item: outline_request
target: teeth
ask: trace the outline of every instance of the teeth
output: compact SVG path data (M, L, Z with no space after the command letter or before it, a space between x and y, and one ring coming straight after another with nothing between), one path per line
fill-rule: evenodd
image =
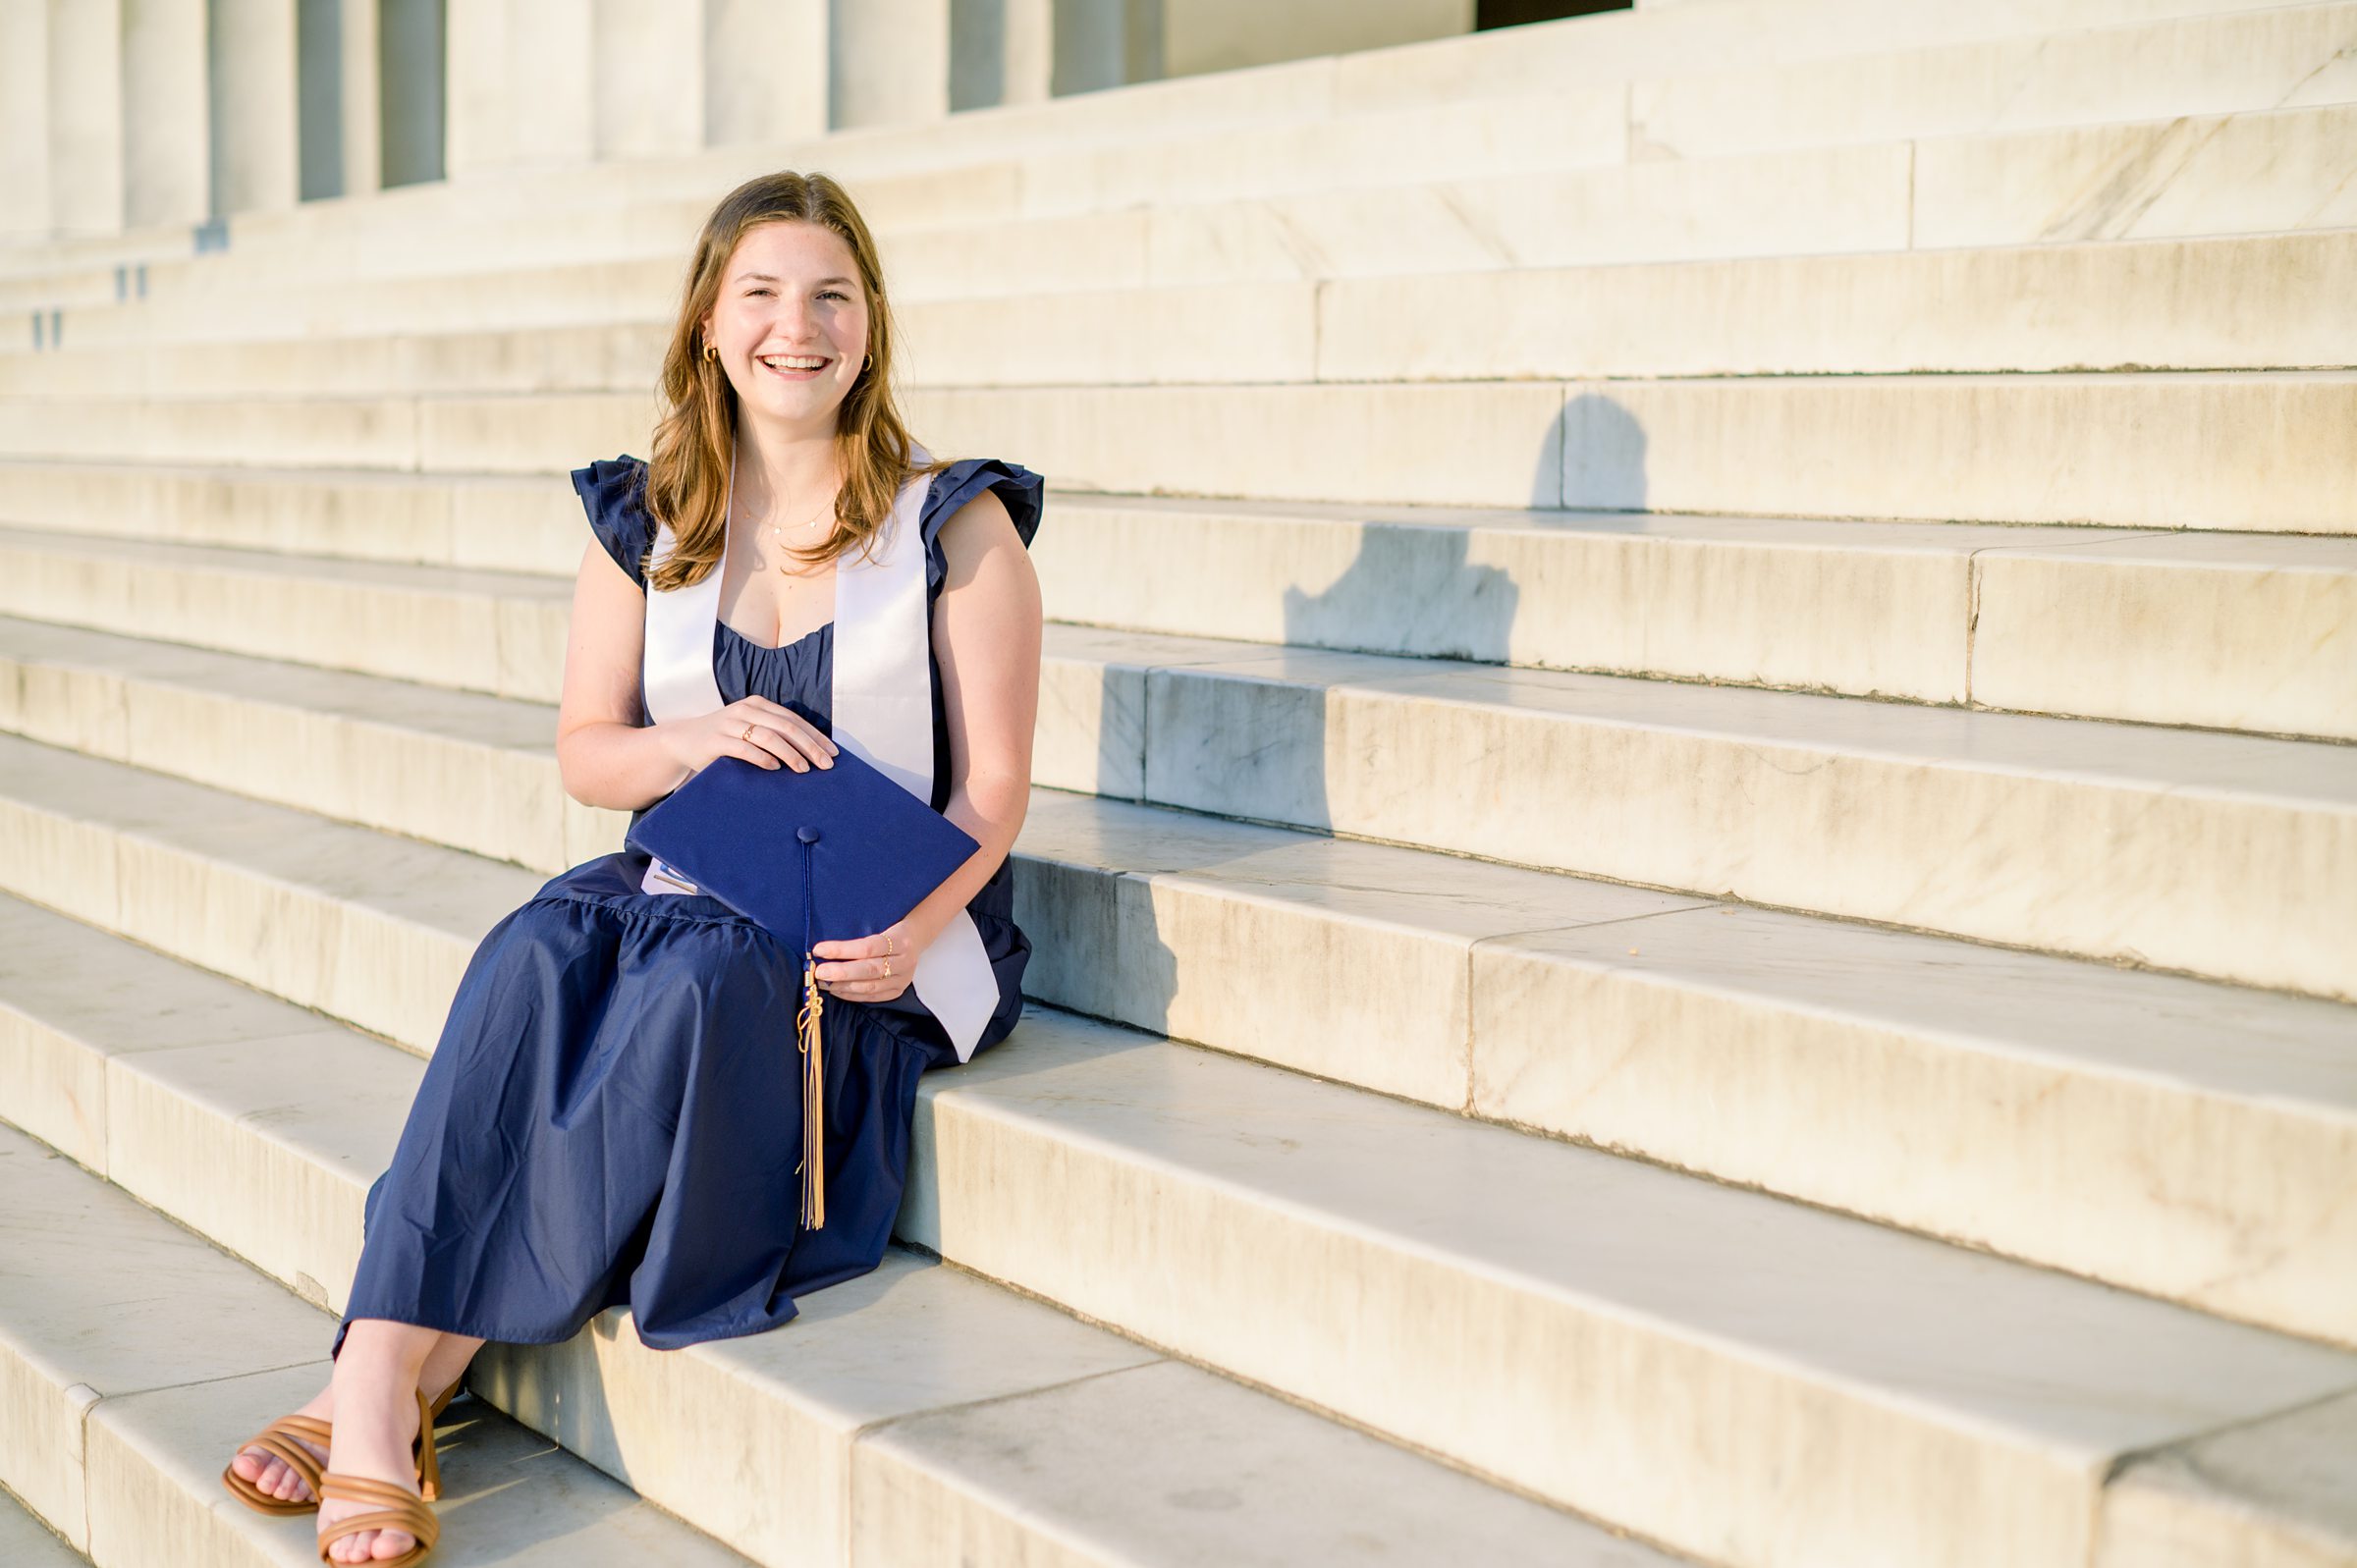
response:
M818 369L828 362L821 356L761 356L763 362L775 368L794 369Z

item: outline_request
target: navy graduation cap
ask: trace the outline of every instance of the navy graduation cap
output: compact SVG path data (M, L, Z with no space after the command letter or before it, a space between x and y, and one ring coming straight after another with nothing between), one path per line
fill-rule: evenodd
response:
M802 956L803 1000L795 1021L803 1057L803 1222L814 1229L824 1225L822 1002L815 975L814 943L875 936L902 919L980 848L977 839L847 747L834 754L831 767L770 769L735 756L717 757L643 815L625 842L684 873L698 889L744 914Z

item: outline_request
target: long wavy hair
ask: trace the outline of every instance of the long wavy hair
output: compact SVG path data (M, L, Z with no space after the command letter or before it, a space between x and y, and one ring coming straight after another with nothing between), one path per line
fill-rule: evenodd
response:
M838 409L837 454L845 479L837 497L833 537L788 552L808 567L867 545L881 529L901 485L914 473L937 471L943 462L914 463L914 444L894 403L890 383L895 331L874 240L848 193L826 174L782 171L748 180L721 199L706 220L696 243L680 311L661 367L658 389L666 411L655 432L646 477L646 507L674 532L674 550L646 572L649 590L670 591L699 581L721 562L731 455L739 414L737 397L721 364L702 357L702 321L715 305L727 263L744 235L763 224L791 221L814 223L842 237L855 259L868 304L870 365L862 370Z

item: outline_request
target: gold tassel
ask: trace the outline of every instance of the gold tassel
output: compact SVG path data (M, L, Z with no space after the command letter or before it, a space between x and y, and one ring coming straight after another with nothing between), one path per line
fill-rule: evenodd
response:
M824 1226L823 1127L823 1095L824 1079L821 1026L823 1003L815 977L815 959L805 954L804 1000L796 1019L800 1050L804 1058L803 1091L803 1114L805 1137L802 1201L804 1225L812 1229Z

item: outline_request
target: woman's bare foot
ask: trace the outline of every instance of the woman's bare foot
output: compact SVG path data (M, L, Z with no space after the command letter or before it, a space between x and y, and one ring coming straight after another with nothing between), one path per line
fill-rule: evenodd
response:
M312 1500L311 1488L300 1474L275 1456L251 1446L241 1449L231 1462L235 1473L268 1495L297 1502ZM419 1383L434 1399L455 1386L483 1340L443 1332L429 1351ZM295 1413L332 1424L334 1405L333 1379ZM319 1446L289 1436L324 1467L328 1455Z
M267 1495L290 1501L310 1500L312 1491L301 1476L283 1461L261 1449L250 1446L240 1450L231 1463L235 1473ZM295 1414L332 1423L333 1389L332 1381ZM309 1452L323 1466L327 1455L319 1447L289 1435L287 1439Z
M422 1414L416 1393L427 1356L437 1337L433 1330L377 1320L354 1321L334 1371L332 1387L338 1412L327 1471L383 1481L416 1495L419 1482L412 1451ZM409 1532L389 1528L360 1531L331 1542L327 1550L330 1561L356 1564L402 1555L416 1543ZM323 1500L317 1515L318 1533L323 1537L340 1520L381 1510L369 1501Z

